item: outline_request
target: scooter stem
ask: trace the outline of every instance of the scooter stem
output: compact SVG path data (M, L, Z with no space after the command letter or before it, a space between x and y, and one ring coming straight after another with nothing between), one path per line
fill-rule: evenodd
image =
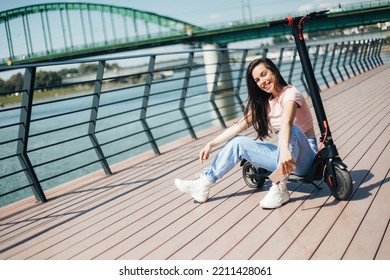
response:
M333 141L325 112L322 101L320 95L319 89L310 60L309 55L302 32L302 22L303 17L298 17L289 20L289 25L291 26L292 32L299 55L303 70L307 83L310 97L311 97L322 138L327 137L323 140L325 145L333 145Z

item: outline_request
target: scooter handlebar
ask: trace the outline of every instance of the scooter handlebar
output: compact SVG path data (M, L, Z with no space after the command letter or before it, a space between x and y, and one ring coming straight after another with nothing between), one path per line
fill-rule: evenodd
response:
M295 17L297 18L286 17L286 18L282 20L278 20L274 21L268 23L268 27L276 26L281 25L287 25L291 24L291 20L298 21L304 17ZM327 15L326 13L330 11L328 10L324 10L324 11L308 13L305 17L307 19L312 19L323 18L327 17Z

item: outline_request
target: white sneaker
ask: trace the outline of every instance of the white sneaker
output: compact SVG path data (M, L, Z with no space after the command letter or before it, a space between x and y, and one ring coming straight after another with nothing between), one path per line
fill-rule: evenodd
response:
M290 199L289 193L286 187L286 181L283 181L278 184L273 184L269 191L266 195L260 202L260 206L263 208L272 209L281 207L283 204L287 203Z
M182 192L191 195L194 199L196 201L200 203L206 202L208 200L210 188L212 184L211 183L206 176L202 174L198 174L199 178L191 181L176 179L175 182L176 187Z

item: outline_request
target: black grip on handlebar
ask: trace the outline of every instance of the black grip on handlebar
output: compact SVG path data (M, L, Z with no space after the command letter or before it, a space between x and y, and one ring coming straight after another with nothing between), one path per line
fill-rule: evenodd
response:
M302 19L302 18L306 20L313 19L323 18L327 17L327 14L325 13L329 12L329 10L325 10L323 11L310 13L303 17L296 17L294 18L288 17L282 20L273 21L268 23L268 27L276 26L281 25L292 25L293 21L298 22Z
M276 26L281 25L285 25L289 22L288 21L287 19L285 19L281 20L273 21L268 23L268 27Z

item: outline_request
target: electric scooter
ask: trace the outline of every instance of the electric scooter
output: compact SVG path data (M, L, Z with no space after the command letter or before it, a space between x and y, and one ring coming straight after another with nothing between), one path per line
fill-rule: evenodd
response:
M309 20L326 17L327 11L309 13L307 16L293 17L288 17L283 20L276 21L269 23L269 26L283 25L291 27L292 33L300 59L306 80L321 134L320 141L322 147L318 152L312 166L311 170L307 176L303 177L292 174L289 175L288 181L310 183L319 188L321 188L313 181L319 181L324 179L330 189L331 194L338 200L346 200L352 195L352 180L346 166L339 157L337 149L333 141L329 125L320 95L318 85L313 70L303 35L303 23ZM262 168L258 168L248 161L244 160L241 162L243 178L248 187L259 188L263 186L267 178L268 180L271 172Z

